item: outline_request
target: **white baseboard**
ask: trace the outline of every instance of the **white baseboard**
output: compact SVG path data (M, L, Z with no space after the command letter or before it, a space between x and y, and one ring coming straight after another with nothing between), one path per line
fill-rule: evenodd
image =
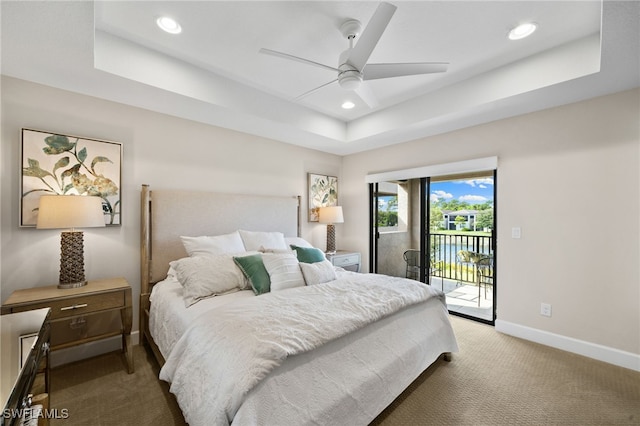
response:
M520 338L570 352L615 365L637 371L640 371L640 355L572 338L500 320L495 320L495 329L500 332Z
M106 353L116 351L122 348L122 336L115 336L109 338L59 350L52 352L50 362L52 368L55 367ZM139 332L135 331L131 333L131 344L135 345L139 343Z

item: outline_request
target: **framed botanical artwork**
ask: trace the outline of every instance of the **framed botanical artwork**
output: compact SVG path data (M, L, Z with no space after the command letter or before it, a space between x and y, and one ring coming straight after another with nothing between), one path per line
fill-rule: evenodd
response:
M22 129L22 144L21 157L22 167L20 209L20 227L36 226L39 200L42 195L84 195L99 196L102 200L105 222L107 226L121 226L121 179L122 143L53 133L29 129Z
M308 222L319 222L319 217L318 212L320 207L333 206L338 205L338 177L309 173L308 174L308 192L309 202L308 206L309 210Z

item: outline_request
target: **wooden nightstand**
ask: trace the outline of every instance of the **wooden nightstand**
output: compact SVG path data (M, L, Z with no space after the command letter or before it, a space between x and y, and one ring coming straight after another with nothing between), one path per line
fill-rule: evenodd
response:
M359 252L348 251L344 250L338 250L333 254L327 254L327 259L335 266L341 267L347 270L355 272L359 272L361 263L361 256Z
M50 323L73 320L91 315L119 311L121 327L118 331L110 330L60 343L55 343L55 333L52 328L52 351L118 335L122 335L122 345L129 374L134 372L133 351L130 340L132 324L132 298L131 287L124 278L109 279L90 281L84 287L65 289L59 289L55 286L40 287L18 290L12 293L1 308L3 314L27 311L47 307L51 308Z

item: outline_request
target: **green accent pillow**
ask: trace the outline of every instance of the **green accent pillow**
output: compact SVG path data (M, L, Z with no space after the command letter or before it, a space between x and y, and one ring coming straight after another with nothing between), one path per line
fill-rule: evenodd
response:
M262 259L262 255L259 254L240 257L234 257L233 260L238 266L249 281L255 294L258 295L265 293L270 292L270 278Z
M296 254L299 262L308 263L312 263L321 262L326 260L325 254L318 248L308 247L302 247L294 245L291 245L291 248L296 251Z

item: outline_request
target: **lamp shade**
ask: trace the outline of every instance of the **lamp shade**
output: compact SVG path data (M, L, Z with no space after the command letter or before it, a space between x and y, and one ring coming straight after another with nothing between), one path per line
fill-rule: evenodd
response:
M102 206L102 198L95 196L61 195L42 195L39 201L39 208L36 228L41 229L76 228L95 227L105 227L105 222Z
M331 206L329 207L321 207L319 210L319 222L328 224L343 223L344 221L342 207L340 206Z

